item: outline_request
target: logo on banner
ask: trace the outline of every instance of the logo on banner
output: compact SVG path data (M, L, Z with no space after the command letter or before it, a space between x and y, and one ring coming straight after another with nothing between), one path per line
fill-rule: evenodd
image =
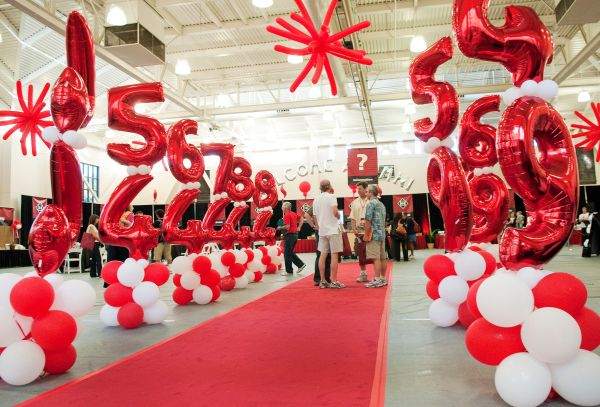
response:
M35 219L44 208L47 204L47 200L46 198L42 198L32 197L32 217Z
M405 198L401 198L398 202L398 206L403 210L404 210L409 206L409 202Z
M376 184L378 180L379 169L378 162L377 148L357 148L348 150L348 184L351 185L363 181L372 184Z
M301 207L302 211L306 213L310 210L311 206L309 203L304 203Z
M413 199L412 195L394 195L393 199L394 205L394 213L409 212L413 212L414 210L413 203Z

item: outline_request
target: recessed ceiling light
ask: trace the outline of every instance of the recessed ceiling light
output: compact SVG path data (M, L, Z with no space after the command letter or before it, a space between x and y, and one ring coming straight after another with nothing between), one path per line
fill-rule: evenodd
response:
M111 26L121 26L127 24L127 18L122 8L116 5L111 5L107 14L106 19L107 24Z
M176 64L175 71L176 74L181 76L188 75L191 73L191 69L188 60L184 59L179 59Z
M415 53L424 51L427 47L427 44L423 36L418 35L418 36L413 37L410 44L410 51Z
M273 0L252 0L252 3L255 7L260 8L268 8L272 6L273 4Z
M229 53L221 53L216 55L218 57L224 57L232 55Z
M288 55L287 59L288 63L293 64L301 64L304 60L302 56L298 55Z
M588 102L591 100L591 96L589 92L585 90L582 90L578 95L578 102L583 103Z

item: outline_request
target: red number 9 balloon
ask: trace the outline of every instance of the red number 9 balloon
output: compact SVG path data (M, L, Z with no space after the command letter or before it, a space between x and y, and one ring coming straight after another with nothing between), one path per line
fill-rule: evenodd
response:
M503 228L508 212L508 206L509 204L507 187L501 179L494 174L485 174L472 178L469 182L469 186L472 198L473 214L473 227L470 240L472 242L491 242L496 239Z
M540 267L556 255L569 237L575 220L579 192L578 183L577 160L569 131L560 114L549 104L539 98L526 96L518 99L505 110L499 124L496 146L500 165L507 182L523 200L528 217L527 225L524 229L507 228L500 241L500 260L507 269L517 270L526 266ZM535 141L540 152L536 153Z
M480 123L481 117L490 112L499 111L500 99L499 95L493 95L480 98L471 104L465 111L461 120L458 142L460 155L469 167L480 168L494 166L497 162L497 158L495 146L496 136L496 129L492 126Z
M445 247L448 252L456 252L464 249L470 237L473 223L471 197L465 174L460 161L456 154L447 147L439 147L432 153L427 172L427 178L430 195L434 203L441 210L444 222L445 236Z
M169 142L167 148L167 156L170 170L175 178L184 184L188 183L197 182L201 179L205 169L203 154L198 148L186 142L185 136L191 134L197 134L198 127L196 121L187 119L179 121L171 126L168 131L167 135ZM184 159L188 159L191 163L190 168L186 168L183 163Z

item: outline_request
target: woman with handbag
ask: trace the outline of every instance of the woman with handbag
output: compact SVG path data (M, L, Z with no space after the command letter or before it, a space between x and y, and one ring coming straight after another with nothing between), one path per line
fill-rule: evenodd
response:
M89 250L90 256L89 260L90 270L90 277L95 278L101 275L102 264L100 252L100 244L97 226L99 219L99 215L92 214L89 219L89 224L82 238L81 248Z

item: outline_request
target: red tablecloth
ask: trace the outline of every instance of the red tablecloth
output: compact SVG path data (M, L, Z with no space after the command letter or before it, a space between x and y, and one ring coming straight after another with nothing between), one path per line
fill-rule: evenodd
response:
M312 239L299 239L295 247L295 253L312 253L316 252L316 240Z
M417 242L416 243L416 249L425 249L427 248L426 241L425 237L422 235L417 235L416 238Z
M444 249L445 247L445 235L436 234L434 248L439 249Z
M571 235L570 238L569 243L573 245L581 245L582 243L582 235L581 231L578 230L574 230Z

